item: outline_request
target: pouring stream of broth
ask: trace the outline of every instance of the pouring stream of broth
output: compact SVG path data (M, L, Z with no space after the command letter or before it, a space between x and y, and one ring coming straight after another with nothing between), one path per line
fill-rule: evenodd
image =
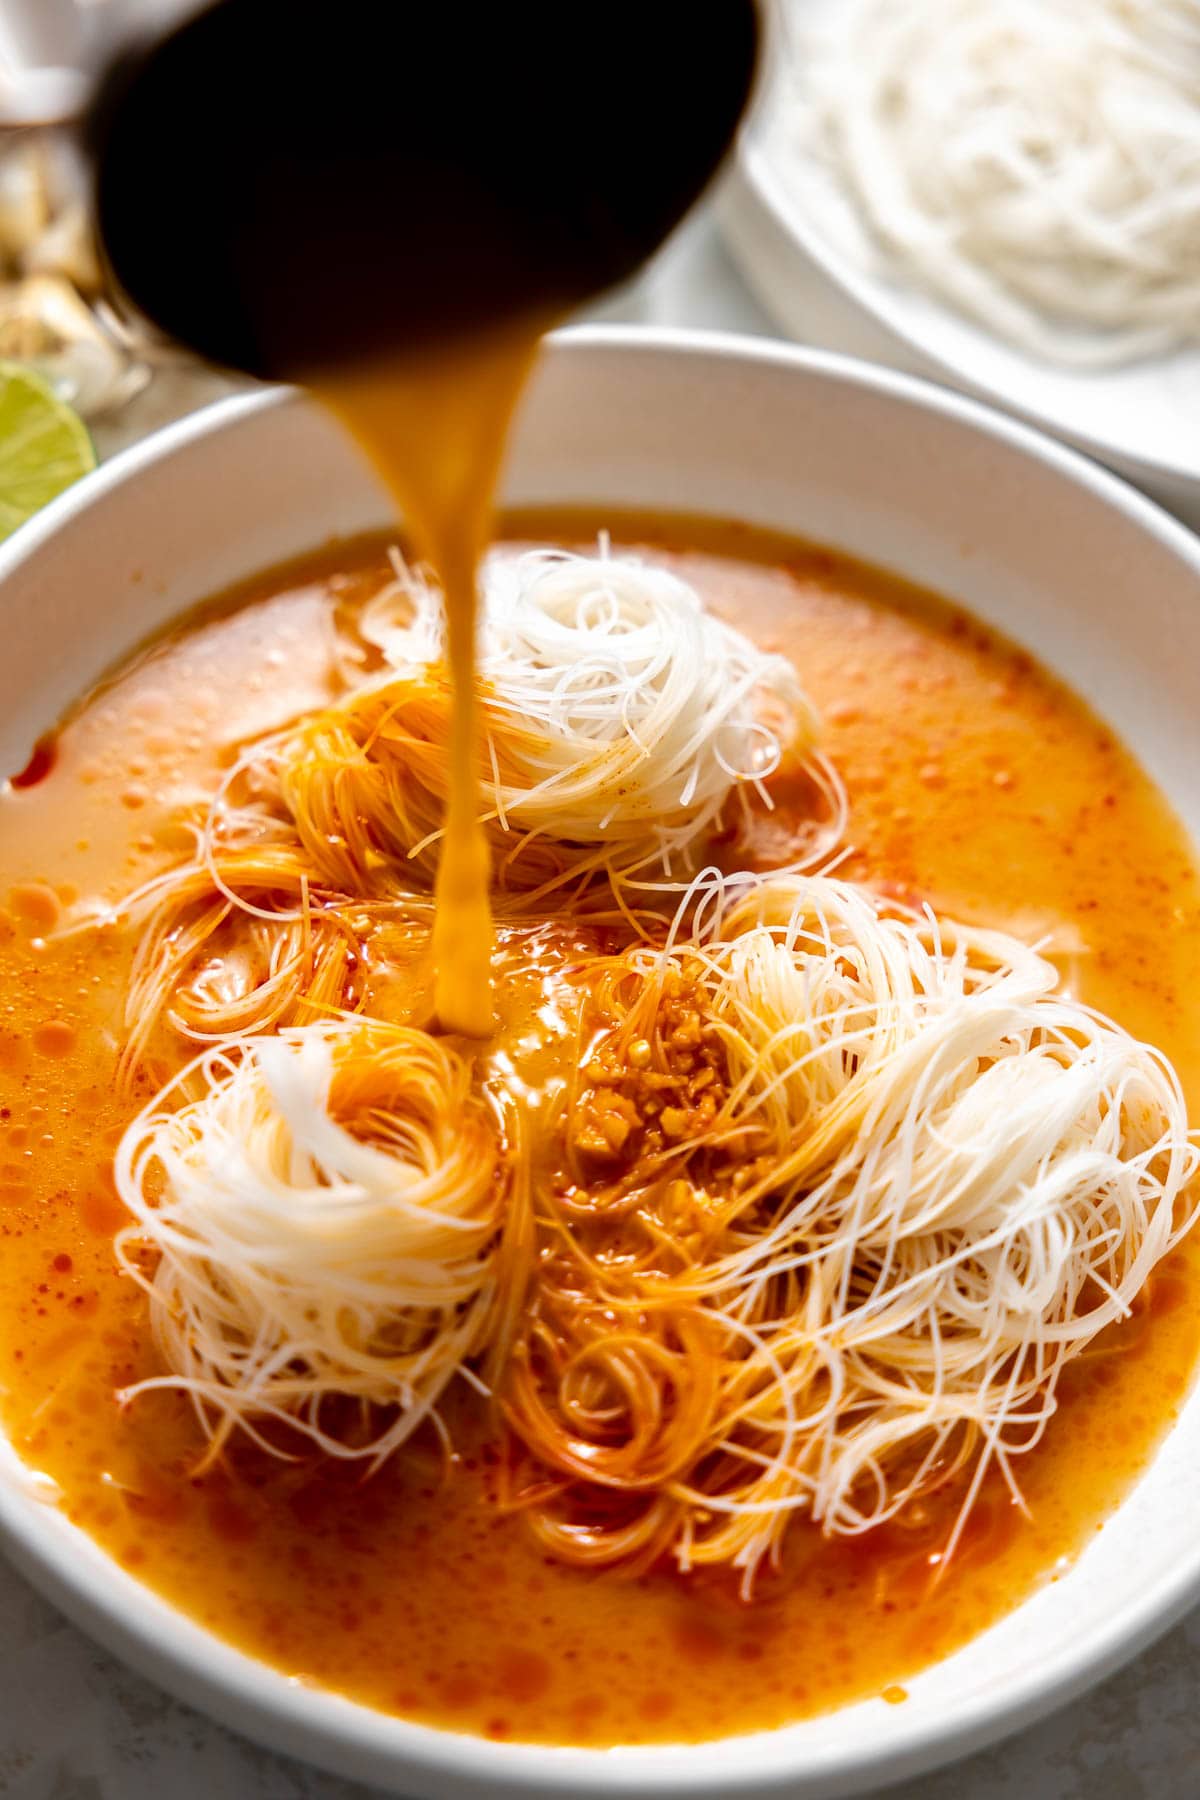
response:
M477 756L479 722L475 675L477 570L488 539L491 507L510 418L540 335L536 319L518 317L446 346L434 345L421 357L404 352L313 374L307 384L344 421L384 477L408 521L418 552L440 578L446 611L448 664L452 685L449 798L436 879L433 942L436 1017L443 1028L475 1037L487 1036L492 1027L491 960L493 933L489 896L490 850L481 817Z
M554 0L472 9L359 0L219 0L171 35L127 51L103 82L86 129L97 172L97 221L115 280L157 327L206 357L261 377L304 381L357 437L398 503L418 553L431 564L445 595L453 705L449 799L435 897L435 1011L442 1028L482 1036L491 1028L489 861L478 786L474 591L509 421L542 330L575 306L636 271L699 196L725 153L753 84L758 24L754 0L725 0L699 11L687 0L611 0L584 16Z

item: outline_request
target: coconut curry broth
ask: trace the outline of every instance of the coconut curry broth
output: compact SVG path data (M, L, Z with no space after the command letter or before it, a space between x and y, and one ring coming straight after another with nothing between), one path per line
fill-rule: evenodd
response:
M0 1052L0 1364L5 1421L26 1461L59 1483L64 1510L128 1568L214 1631L298 1678L416 1718L499 1737L588 1744L698 1738L775 1725L865 1695L901 1701L905 1676L980 1631L1082 1546L1141 1470L1185 1392L1196 1349L1197 1254L1189 1246L1155 1276L1150 1304L1067 1375L1060 1415L1044 1444L1020 1465L1028 1522L990 1480L949 1575L931 1586L932 1563L949 1521L936 1505L857 1541L825 1543L811 1529L792 1530L782 1576L763 1575L750 1605L726 1581L657 1572L634 1581L557 1566L534 1546L520 1517L497 1510L497 1438L475 1400L450 1407L458 1458L447 1472L432 1441L416 1441L377 1477L242 1454L198 1476L199 1434L186 1402L158 1392L121 1411L114 1390L156 1367L142 1296L114 1270L110 1239L123 1220L108 1174L113 1147L133 1107L113 1093L130 938L122 929L55 937L79 902L122 894L180 854L179 810L213 787L236 742L335 692L338 620L386 578L378 546L352 546L267 578L207 612L95 694L0 803L0 953L5 1001ZM852 800L852 874L1028 934L1053 930L1076 988L1175 1059L1195 1109L1200 1095L1200 1014L1182 998L1200 991L1196 870L1181 832L1146 780L1102 726L1031 663L954 610L840 558L731 527L605 520L618 540L652 547L758 641L793 654L824 718ZM543 1037L550 1061L563 1052L542 1006L540 969L575 950L551 931L508 944L504 1045L519 1061ZM758 826L752 851L764 864L786 857L797 818L782 790L778 812ZM584 542L596 522L553 516L513 520L514 537Z

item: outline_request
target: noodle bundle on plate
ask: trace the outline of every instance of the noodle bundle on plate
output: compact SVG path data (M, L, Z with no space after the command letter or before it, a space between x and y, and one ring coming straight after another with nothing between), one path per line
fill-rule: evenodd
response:
M781 149L797 176L812 157L822 157L871 236L895 269L1031 354L1070 365L1114 364L1196 343L1200 330L1200 10L1192 0L842 0L826 33L807 33L788 96L799 125ZM807 2L794 10L800 24L812 14Z

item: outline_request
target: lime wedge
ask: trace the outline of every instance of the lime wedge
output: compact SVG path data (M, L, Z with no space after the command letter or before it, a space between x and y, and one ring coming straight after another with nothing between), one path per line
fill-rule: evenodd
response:
M6 538L40 508L97 464L94 448L83 422L41 376L19 363L0 361L0 540Z

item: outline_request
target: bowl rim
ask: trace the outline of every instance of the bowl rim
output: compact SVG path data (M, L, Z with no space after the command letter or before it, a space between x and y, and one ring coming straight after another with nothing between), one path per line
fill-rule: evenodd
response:
M259 1742L364 1780L416 1782L428 1792L522 1795L781 1795L790 1792L848 1793L930 1769L1043 1717L1135 1655L1200 1598L1200 1548L1142 1591L1136 1602L1049 1667L1034 1661L1000 1691L973 1694L943 1723L907 1723L901 1709L889 1709L886 1732L868 1741L809 1747L798 1762L797 1725L720 1741L739 1746L738 1767L711 1757L712 1744L624 1746L604 1750L501 1742L414 1723L302 1684L223 1641L148 1589L14 1479L18 1460L5 1439L0 1445L12 1470L0 1470L0 1546L48 1597L95 1638L157 1684ZM610 351L635 364L640 357L691 358L699 369L714 361L816 377L878 395L966 427L1083 488L1174 555L1200 586L1200 540L1154 502L1078 452L976 400L918 378L828 352L722 332L606 325L573 327L551 335L549 355ZM70 524L153 465L264 412L314 404L294 389L270 388L219 400L131 446L63 493L0 548L0 606L5 580Z
M1090 430L1060 412L1024 401L1012 402L997 382L977 372L971 364L942 350L912 329L905 309L891 306L876 290L867 273L855 267L790 200L753 122L739 137L734 166L734 183L741 182L781 237L813 263L823 277L850 300L878 328L929 369L928 379L944 378L970 397L991 405L1086 454L1135 472L1138 479L1165 484L1178 484L1192 491L1200 489L1200 477L1194 469L1156 453L1130 449L1116 436ZM950 314L954 309L935 299L932 303Z
M586 323L568 325L545 334L538 359L573 349L680 355L799 369L899 400L969 427L1056 470L1146 529L1200 573L1200 536L1159 500L1132 484L1131 479L1100 460L1109 451L1098 442L1090 450L1064 440L1037 417L1010 413L981 386L974 393L943 386L932 376L905 371L852 354L747 331L658 324ZM0 543L0 582L67 522L135 474L215 432L232 428L244 418L282 406L312 403L300 387L272 383L220 397L156 429L112 455L62 491ZM761 163L761 153L744 137L738 148L739 166L747 156ZM1166 477L1178 476L1173 464L1156 464L1155 472Z

